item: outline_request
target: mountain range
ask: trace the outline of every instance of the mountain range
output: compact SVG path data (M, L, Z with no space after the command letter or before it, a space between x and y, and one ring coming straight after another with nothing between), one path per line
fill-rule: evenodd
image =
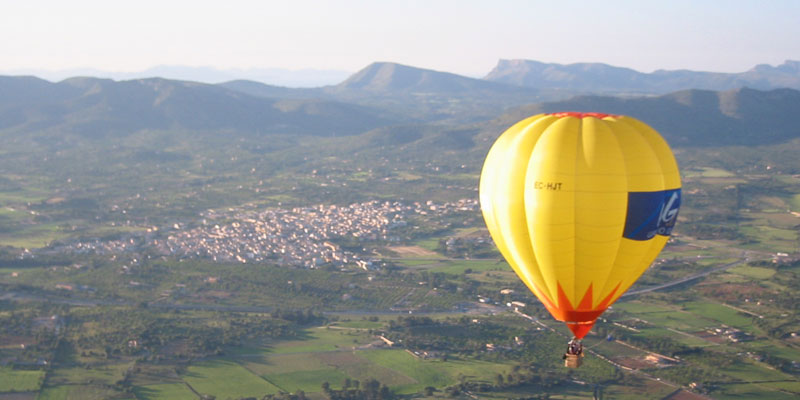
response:
M26 69L3 70L0 74L36 76L54 82L73 77L96 77L117 80L128 80L158 77L167 79L184 80L213 84L240 79L244 79L284 86L295 87L318 87L338 83L350 76L352 71L324 69L251 68L245 69L220 69L212 67L171 65L159 65L144 70L131 72L121 72L101 70L90 68L79 68L59 70Z
M508 125L533 114L564 111L598 112L633 116L649 124L662 134L674 146L683 147L687 146L754 145L780 142L800 137L800 132L789 118L800 110L800 91L792 89L776 89L765 91L745 88L724 91L684 90L659 96L625 97L599 96L595 95L577 96L567 100L526 105L509 112L498 119L500 125Z
M532 60L516 59L502 60L481 80L544 90L568 91L572 94L601 93L606 94L662 94L687 89L726 90L747 87L764 90L779 88L789 88L800 89L800 61L788 60L777 66L762 64L743 72L731 73L684 70L658 70L651 73L646 73L627 68L600 63L579 63L569 64L547 63ZM31 69L21 69L4 72L10 75L32 75L52 81L58 81L71 77L98 77L117 80L129 80L155 77L215 84L233 81L251 81L273 86L292 88L347 87L370 80L364 87L387 89L398 89L411 88L420 84L423 90L430 88L429 81L415 79L421 75L437 76L436 86L448 79L438 79L446 75L462 78L467 78L445 72L426 70L389 62L376 62L354 74L339 70L319 69L307 69L293 70L277 68L225 69L172 65L163 65L136 72L112 72L86 68L55 71Z
M400 121L388 112L355 104L323 99L279 99L252 96L220 86L157 78L121 81L93 78L72 78L56 83L28 77L0 77L0 129L12 132L52 131L80 134L86 136L123 135L142 130L170 130L230 131L249 134L272 133L284 133L333 136L353 134Z
M564 65L526 60L500 60L497 65L484 79L490 81L542 89L550 89L555 88L586 93L639 93L662 94L686 89L727 90L745 87L764 90L779 88L787 88L800 89L800 61L789 60L778 66L758 65L747 71L739 73L723 73L682 70L659 70L652 73L643 73L631 69L612 66L600 63L580 63Z
M391 133L388 139L376 138L373 132L370 142L387 144L396 141L413 142L402 132L418 132L418 129L385 129L390 127L427 125L457 127L488 123L502 125L539 112L570 111L592 111L631 115L650 123L678 145L739 144L780 141L799 136L788 121L800 108L800 92L791 88L763 90L737 88L720 91L691 89L677 91L662 95L630 95L634 82L646 81L633 71L592 64L561 66L567 69L588 71L578 79L589 85L591 76L609 76L602 84L628 94L624 96L580 94L579 85L556 86L549 77L551 87L540 89L512 84L513 79L528 79L512 71L524 69L549 76L561 67L533 62L502 61L485 80L390 63L374 63L337 85L314 88L292 88L272 86L252 81L232 81L215 85L155 78L121 81L93 78L73 78L55 83L32 77L0 77L0 136L23 135L30 133L61 135L66 133L90 137L125 135L147 130L221 132L227 135L277 135L351 136L371 131ZM800 63L788 62L778 67L756 67L749 76L764 75L764 82L791 82ZM448 132L449 138L442 143L457 143L458 136ZM725 82L744 82L744 78L727 77ZM471 127L457 132L475 132ZM438 129L426 128L424 132L434 132ZM615 84L615 78L628 82Z

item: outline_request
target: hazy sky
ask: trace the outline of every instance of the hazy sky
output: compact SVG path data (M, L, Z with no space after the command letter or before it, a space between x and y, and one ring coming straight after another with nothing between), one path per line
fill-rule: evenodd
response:
M761 63L777 65L788 59L800 60L800 1L702 1L698 0L644 1L436 1L341 0L331 1L288 0L239 1L103 0L1 1L0 11L0 71L27 69L59 70L85 68L124 72L140 71L156 65L210 66L222 69L249 68L329 69L355 71L374 61L388 61L473 76L483 76L493 68L498 59L530 59L555 63L601 62L648 72L658 69L687 69L727 72L741 72Z

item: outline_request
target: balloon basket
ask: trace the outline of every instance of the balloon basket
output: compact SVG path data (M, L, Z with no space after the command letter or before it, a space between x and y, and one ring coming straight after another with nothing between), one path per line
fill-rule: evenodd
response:
M570 368L574 368L572 369L579 368L582 364L583 354L578 355L572 354L565 354L564 360L565 364L564 363L565 367Z

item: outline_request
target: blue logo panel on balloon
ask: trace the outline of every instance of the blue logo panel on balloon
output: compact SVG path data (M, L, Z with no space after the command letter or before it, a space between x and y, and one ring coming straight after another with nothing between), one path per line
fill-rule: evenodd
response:
M669 236L676 222L681 200L681 189L650 192L629 192L627 214L623 237L633 240L645 241L651 239L656 235Z

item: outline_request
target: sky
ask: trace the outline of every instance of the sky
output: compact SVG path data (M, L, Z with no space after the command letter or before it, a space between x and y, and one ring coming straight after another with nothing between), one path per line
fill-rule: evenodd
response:
M620 1L450 0L334 0L189 1L177 0L97 1L87 0L0 0L0 73L86 69L122 72L133 72L164 65L239 70L277 68L295 70L312 69L354 72L373 62L386 61L477 77L485 76L500 59L526 59L555 63L598 62L649 72L659 69L685 69L721 72L743 72L758 64L778 65L789 59L800 60L800 1L788 0L755 1L725 0Z

